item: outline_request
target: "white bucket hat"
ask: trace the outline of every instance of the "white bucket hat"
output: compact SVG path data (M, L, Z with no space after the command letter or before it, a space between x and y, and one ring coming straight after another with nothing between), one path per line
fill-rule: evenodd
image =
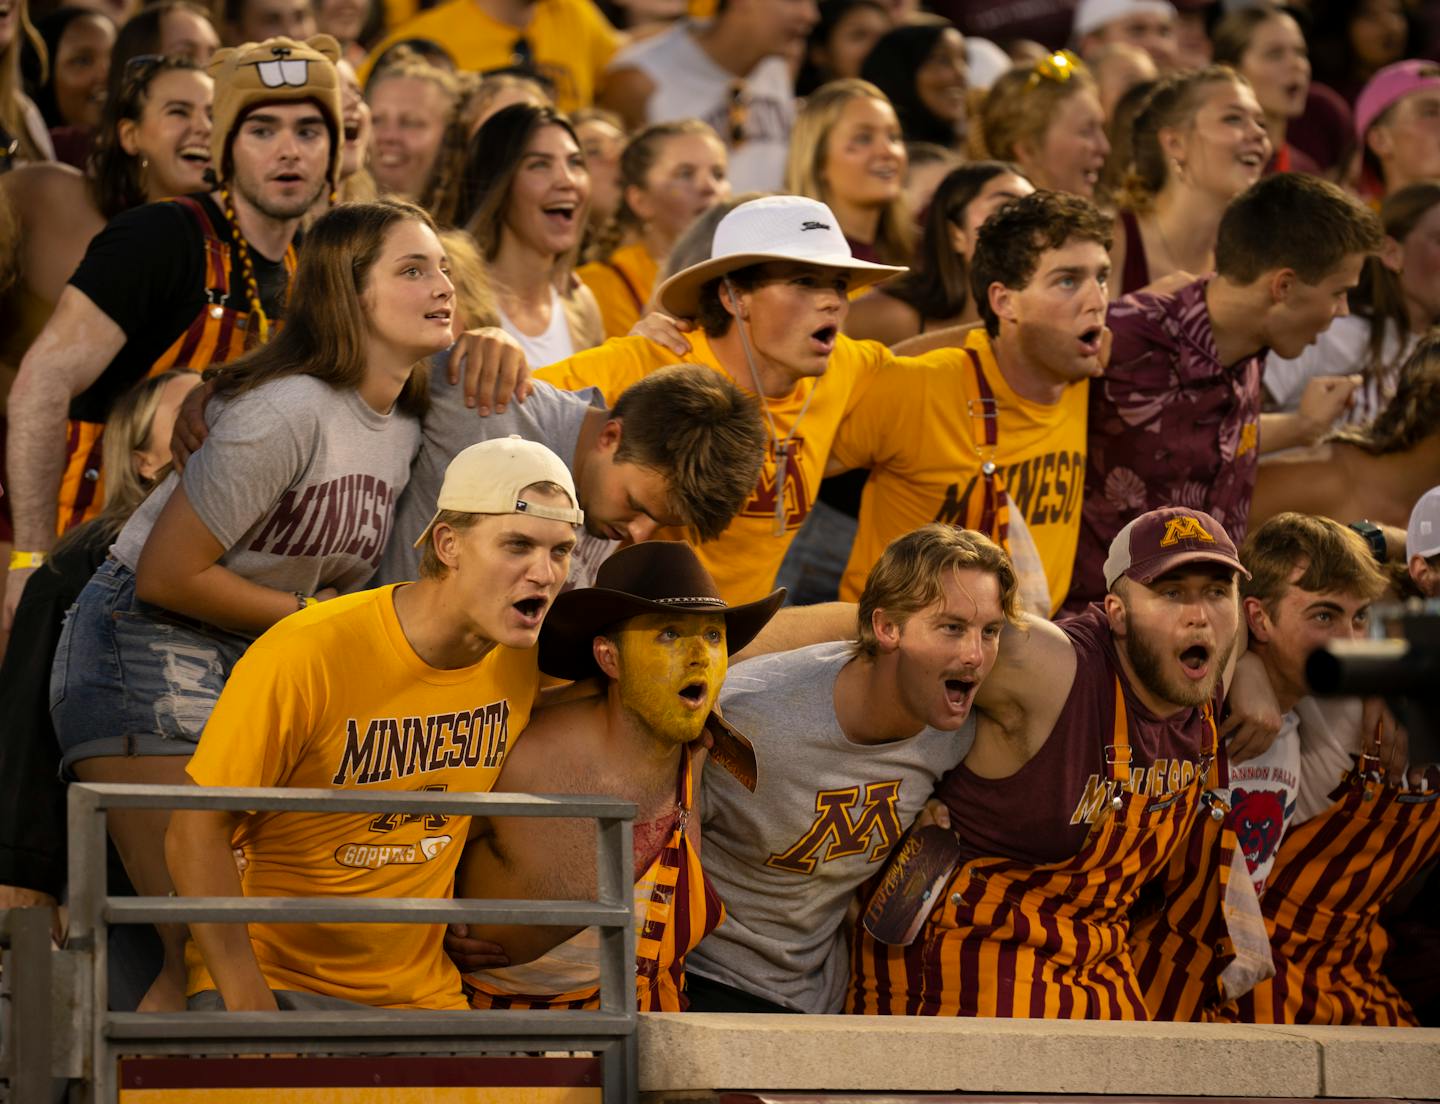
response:
M661 285L656 296L666 311L678 318L695 318L700 289L711 280L752 265L774 261L790 261L850 271L852 289L867 286L904 272L906 268L856 260L832 211L822 202L799 196L770 196L740 204L721 220L714 231L711 258L678 272Z

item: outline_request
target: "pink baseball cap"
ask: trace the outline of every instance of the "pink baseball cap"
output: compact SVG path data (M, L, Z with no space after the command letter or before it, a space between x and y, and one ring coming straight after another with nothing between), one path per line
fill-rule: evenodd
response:
M1388 65L1377 72L1364 87L1357 98L1355 110L1356 133L1362 144L1367 132L1378 117L1399 99L1414 92L1431 88L1440 88L1440 63L1421 59L1407 59Z
M1112 542L1103 569L1107 590L1112 590L1122 575L1146 586L1170 570L1190 562L1215 562L1232 568L1246 578L1250 577L1240 560L1234 544L1221 524L1206 512L1182 507L1168 507L1150 511L1134 519L1121 529Z

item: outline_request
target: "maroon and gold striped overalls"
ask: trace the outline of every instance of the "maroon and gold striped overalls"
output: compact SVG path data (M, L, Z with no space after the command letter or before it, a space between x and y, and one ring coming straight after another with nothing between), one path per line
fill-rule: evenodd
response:
M724 906L701 866L699 854L691 841L690 817L692 813L694 780L689 752L683 758L677 789L678 820L674 829L639 884L652 883L647 901L637 901L636 980L637 1009L642 1012L683 1012L682 998L685 956L724 919ZM471 1006L478 1009L501 1008L526 1009L598 1009L600 992L595 986L558 994L513 994L487 984L482 973L465 979Z
M1150 1018L1128 949L1129 911L1143 885L1159 875L1191 832L1213 764L1218 742L1211 708L1203 709L1208 748L1191 783L1161 798L1141 796L1132 789L1130 726L1122 686L1116 675L1113 732L1105 747L1105 772L1112 796L1103 806L1080 851L1070 859L1039 866L1004 858L982 858L965 863L949 880L940 902L911 946L887 947L857 929L846 1011L860 1013L1144 1020Z
M1176 850L1162 877L1148 889L1155 891L1154 907L1136 912L1131 935L1131 953L1152 1020L1201 1021L1214 1019L1218 1008L1232 998L1226 987L1246 991L1259 979L1274 975L1258 901L1230 819L1228 803L1212 789L1226 783L1212 775L1201 810L1184 845ZM1223 750L1217 758L1216 774L1224 776Z
M232 290L232 280L235 276L231 245L220 237L204 205L192 197L178 197L167 201L181 206L194 218L202 233L205 253L206 306L147 371L147 378L176 367L198 371L233 360L256 343L248 324L250 306L243 288ZM103 502L102 441L104 424L72 419L67 424L66 461L59 493L57 528L59 534L99 514ZM283 262L289 279L293 279L297 256L293 244L288 247Z
M1433 766L1427 770L1427 791L1392 789L1380 781L1373 760L1361 760L1342 782L1329 809L1287 832L1275 859L1262 904L1273 947L1277 974L1225 1010L1225 1018L1248 1022L1347 1025L1414 1026L1417 1021L1410 1007L1381 968L1389 940L1379 918L1382 905L1419 870L1440 855L1440 775Z

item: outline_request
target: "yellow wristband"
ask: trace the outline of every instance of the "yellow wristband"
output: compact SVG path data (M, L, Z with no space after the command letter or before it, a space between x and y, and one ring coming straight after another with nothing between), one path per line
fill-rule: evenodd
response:
M28 552L11 550L8 567L11 571L35 568L43 565L48 560L48 552Z
M304 600L307 608L318 605L319 599L313 595L307 595Z

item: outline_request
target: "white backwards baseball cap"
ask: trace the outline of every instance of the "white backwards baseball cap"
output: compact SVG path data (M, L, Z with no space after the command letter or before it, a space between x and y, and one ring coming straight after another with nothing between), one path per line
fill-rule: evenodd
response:
M414 545L418 549L427 541L441 511L497 515L519 514L579 525L583 523L584 515L580 508L571 473L562 459L544 445L513 435L471 445L456 455L447 466L435 513ZM534 484L547 482L558 485L569 495L572 505L567 507L528 501L521 496L524 489Z
M1174 19L1177 13L1175 6L1167 0L1081 0L1075 12L1072 33L1077 40L1117 20L1135 14L1151 14Z
M1407 528L1406 541L1406 561L1418 555L1427 559L1440 552L1440 487L1435 487L1426 492L1417 502L1411 512Z
M700 289L708 282L748 266L775 261L789 261L851 271L851 289L868 286L908 270L904 267L876 264L855 258L834 214L827 205L811 198L787 195L763 197L738 205L721 219L714 232L710 259L691 266L670 277L658 288L657 299L667 312L678 318L696 317Z

